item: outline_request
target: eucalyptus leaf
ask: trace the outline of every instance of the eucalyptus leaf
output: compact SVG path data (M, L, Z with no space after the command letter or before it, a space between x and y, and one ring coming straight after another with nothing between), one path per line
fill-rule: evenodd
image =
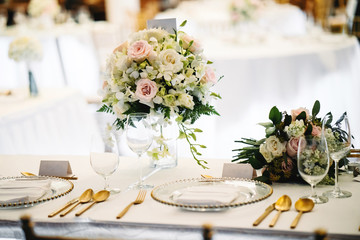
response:
M271 127L274 125L272 122L265 122L261 123L258 123L258 125L260 125L266 128Z

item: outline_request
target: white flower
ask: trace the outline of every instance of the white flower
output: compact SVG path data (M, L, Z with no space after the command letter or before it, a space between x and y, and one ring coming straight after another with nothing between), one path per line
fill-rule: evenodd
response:
M302 119L300 120L296 120L292 122L291 123L290 125L285 127L285 131L291 139L292 136L293 137L295 138L303 136L306 130L306 125L305 127L304 123Z
M193 97L190 95L183 93L178 96L178 99L180 106L183 106L187 108L192 110L194 106Z
M167 49L160 52L159 59L160 59L162 64L165 65L166 69L172 73L176 73L180 71L182 69L183 65L183 64L181 61L181 55L177 53L174 49Z
M282 142L275 136L271 136L267 138L264 144L261 144L260 149L260 153L263 155L267 162L271 162L274 158L282 156L283 154L286 150L286 142Z
M32 61L41 60L42 56L43 56L42 47L40 43L37 39L28 37L19 37L10 43L8 54L9 58L10 58L18 62L21 61L25 61L27 62Z

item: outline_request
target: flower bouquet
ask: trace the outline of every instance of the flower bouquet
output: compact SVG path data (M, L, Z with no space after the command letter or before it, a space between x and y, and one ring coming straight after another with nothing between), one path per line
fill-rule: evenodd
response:
M327 113L323 119L316 117L320 110L320 101L315 101L312 110L311 116L307 108L301 108L291 111L291 116L286 112L280 112L276 106L271 109L269 115L270 122L258 123L265 128L266 137L262 139L258 140L250 138L243 138L238 142L247 145L243 148L232 150L238 152L232 161L242 163L250 163L254 169L263 169L262 176L256 178L257 180L269 183L274 182L296 182L301 181L297 167L297 158L298 144L301 138L319 138L322 133L322 124L324 124L324 134L329 148L334 148L339 142L343 142L345 138L345 133L340 129L339 125L343 120L344 113L340 118L333 126L331 125L333 118L331 112ZM332 166L327 175L321 183L328 184L333 184L334 170L334 166ZM341 159L340 167L345 163L346 159Z
M29 83L30 96L38 96L38 91L35 80L33 74L31 70L31 62L41 60L43 55L42 46L40 42L37 39L29 37L18 37L11 42L9 47L8 54L9 58L14 60L17 62L22 62L22 61L26 63L28 69Z
M213 69L209 66L212 62L207 60L203 54L203 49L198 41L184 32L174 30L173 34L159 28L138 31L131 35L129 40L117 47L108 59L106 72L108 77L104 82L101 92L103 105L98 111L115 114L117 118L114 123L118 129L124 129L126 122L127 114L142 112L149 113L152 118L157 120L153 124L154 128L158 128L159 135L154 139L161 147L147 152L153 159L158 160L169 155L168 146L160 128L175 123L179 126L179 138L186 139L189 144L190 151L198 164L205 168L206 161L198 159L201 154L198 149L206 147L196 143L196 133L203 132L199 129L190 127L201 115L219 115L210 103L212 99L221 98L218 94L210 91L211 87L218 82ZM185 26L186 20L180 26Z
M236 24L240 22L252 20L256 17L258 10L264 7L264 2L260 0L235 0L231 2L230 7L231 20L233 24Z

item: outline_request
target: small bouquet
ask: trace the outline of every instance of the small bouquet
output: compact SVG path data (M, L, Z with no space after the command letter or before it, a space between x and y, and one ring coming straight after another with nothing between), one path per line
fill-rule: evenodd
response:
M262 8L264 6L264 2L261 0L235 0L231 2L230 7L231 20L233 24L236 24L243 21L253 20L254 19L256 15L258 10Z
M345 141L344 132L340 129L339 125L343 120L343 115L332 127L331 123L333 118L331 112L327 113L323 119L316 117L320 110L320 101L315 101L311 116L308 109L302 108L292 110L290 115L286 112L280 112L276 106L272 108L269 114L269 118L272 122L258 123L265 128L266 137L262 139L258 140L250 138L242 138L242 140L236 142L242 143L248 146L242 148L233 150L238 152L232 161L242 163L250 163L254 169L263 169L262 176L255 179L269 183L273 181L278 182L293 182L301 181L297 167L297 157L298 145L300 138L308 137L319 138L322 133L322 123L324 123L324 133L329 149L334 149L338 143ZM333 184L334 170L334 166L331 166L328 174L321 183L329 184ZM341 159L339 166L341 167L347 159Z
M55 17L60 11L60 7L57 0L31 0L28 6L28 12L31 17L41 17L42 15L46 15L51 17Z
M115 114L117 118L114 124L119 129L124 129L128 114L140 112L150 113L153 119L157 119L157 125L171 124L173 119L179 126L179 138L185 138L189 144L191 153L198 164L205 168L206 161L196 158L202 154L197 150L206 146L194 143L197 133L202 131L197 128L192 128L187 125L194 123L201 115L219 115L210 103L212 99L221 98L218 94L210 91L211 87L218 82L213 68L209 66L212 62L207 60L203 54L203 50L200 43L192 37L181 31L176 31L172 34L160 28L154 28L137 32L131 35L129 40L118 46L108 58L106 71L108 76L104 83L100 94L103 98L104 105L98 111L107 112ZM161 136L156 139L159 144L163 143L163 147L149 154L156 159L166 157L168 148L164 145L165 139ZM186 25L185 20L179 27Z
M8 54L9 58L14 60L17 62L23 61L28 62L41 60L43 55L42 49L42 45L41 44L37 39L24 36L26 37L19 37L15 39L11 42L9 47Z

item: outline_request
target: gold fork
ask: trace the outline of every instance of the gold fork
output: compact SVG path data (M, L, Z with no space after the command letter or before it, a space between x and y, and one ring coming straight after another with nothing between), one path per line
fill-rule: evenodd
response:
M119 219L125 215L132 205L135 205L143 203L144 200L147 192L145 191L147 190L140 190L138 194L136 199L123 209L123 211L118 214L116 218Z

